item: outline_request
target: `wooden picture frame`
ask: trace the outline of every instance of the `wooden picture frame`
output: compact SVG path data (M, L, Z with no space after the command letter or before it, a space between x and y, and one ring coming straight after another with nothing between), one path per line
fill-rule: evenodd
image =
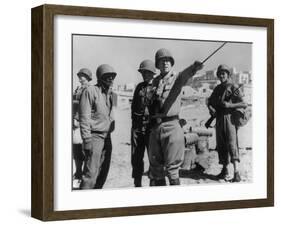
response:
M32 118L32 194L31 211L32 217L45 221L57 220L108 217L153 214L157 214L181 212L244 208L274 206L274 20L270 19L220 16L202 15L178 13L143 11L116 9L53 5L43 5L32 9ZM267 168L267 197L263 199L257 199L226 201L170 204L163 205L106 208L90 209L82 209L59 211L54 211L54 140L53 136L54 132L54 62L54 19L55 15L62 15L92 17L108 18L115 19L127 19L191 23L198 23L222 25L232 25L261 27L267 29L267 152L266 156Z

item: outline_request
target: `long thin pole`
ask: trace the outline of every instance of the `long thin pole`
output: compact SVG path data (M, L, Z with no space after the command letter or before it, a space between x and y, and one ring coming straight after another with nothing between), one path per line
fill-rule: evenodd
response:
M211 54L204 60L203 59L202 65L204 63L210 58L219 50L228 42L225 42Z

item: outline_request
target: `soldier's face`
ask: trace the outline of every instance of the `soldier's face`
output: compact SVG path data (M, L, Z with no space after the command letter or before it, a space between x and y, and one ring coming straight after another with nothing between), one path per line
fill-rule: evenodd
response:
M102 82L103 80L104 85L108 86L106 87L111 87L113 84L114 78L115 80L115 75L109 74L105 74L103 77Z
M170 72L172 68L172 64L170 59L167 57L163 57L165 58L161 58L158 63L159 71L160 69L161 74L166 74Z
M80 81L81 86L85 86L88 82L88 81L84 76L80 76L79 79L79 83Z
M150 71L144 70L142 71L142 75L144 82L149 82L153 79L154 73Z
M221 71L218 73L218 77L221 83L224 83L228 81L229 76L227 72L225 71Z

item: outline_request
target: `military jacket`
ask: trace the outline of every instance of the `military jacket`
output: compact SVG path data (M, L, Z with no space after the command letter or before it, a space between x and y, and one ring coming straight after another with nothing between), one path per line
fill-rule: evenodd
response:
M111 124L114 120L112 108L113 107L112 94L111 92L105 93L102 88L98 84L93 86L89 86L83 90L80 100L79 109L79 114L81 133L82 138L85 140L91 137L91 133L94 132L102 133L106 134L110 129Z
M234 103L238 103L243 101L243 93L241 89L237 84L233 84L233 83L229 81L230 82L220 84L216 86L213 92L208 100L208 104L215 108L217 115L230 113L232 109L225 109L222 104L225 102Z
M171 71L163 77L162 75L157 76L153 81L153 90L154 94L150 106L150 111L153 117L158 117L175 116L179 115L181 106L182 88L183 86L187 85L188 81L194 74L194 69L192 65L181 72L177 73L173 71Z
M142 82L137 85L137 86L134 92L131 108L132 127L135 128L142 129L140 130L145 130L146 124L148 123L149 111L148 107L150 103L151 99L152 84L150 82L150 84L146 82Z

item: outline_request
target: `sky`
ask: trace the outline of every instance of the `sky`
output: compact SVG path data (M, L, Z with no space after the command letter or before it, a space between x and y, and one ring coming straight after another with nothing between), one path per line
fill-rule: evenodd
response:
M93 79L92 83L95 84L96 82L95 76L97 67L102 64L109 64L116 70L117 74L114 84L119 84L138 83L143 79L137 70L141 61L146 59L155 60L155 54L158 49L163 48L170 50L175 60L174 70L179 72L193 63L195 60L202 61L220 46L225 41L229 42L222 48L205 63L203 69L199 72L203 73L208 70L213 70L217 68L219 64L225 64L231 67L235 67L237 71L251 71L252 63L252 43L235 43L228 40L215 41L195 40L176 40L130 37L101 36L89 35L73 35L72 51L73 57L73 76L73 89L79 84L76 73L82 68L87 68L91 70L93 74Z

